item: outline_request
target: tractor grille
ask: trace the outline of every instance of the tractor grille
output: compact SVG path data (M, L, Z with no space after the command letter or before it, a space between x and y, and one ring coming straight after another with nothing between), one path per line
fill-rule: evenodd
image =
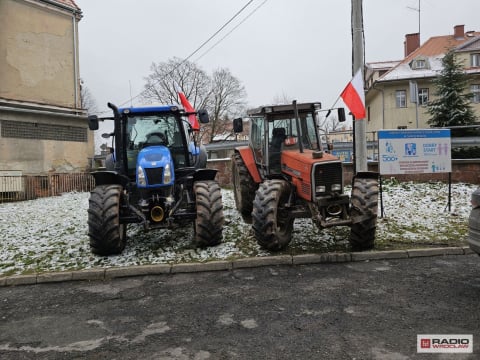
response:
M343 170L341 161L336 163L324 163L316 164L314 170L314 177L313 182L314 186L326 186L326 193L331 193L331 184L341 184L343 191Z
M145 168L146 175L148 184L151 185L163 184L163 168Z

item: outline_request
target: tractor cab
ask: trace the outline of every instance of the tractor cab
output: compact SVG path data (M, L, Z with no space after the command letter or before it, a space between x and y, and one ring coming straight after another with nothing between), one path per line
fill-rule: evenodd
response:
M285 171L292 170L288 165L287 159L290 155L296 158L319 158L323 157L334 160L332 156L324 155L324 151L318 131L319 123L318 115L321 110L321 103L297 103L285 105L264 106L247 111L250 123L250 129L249 146L252 150L254 160L261 179L277 177ZM239 132L243 131L242 119L234 119L234 131ZM338 121L345 121L344 108L338 108Z
M301 104L297 105L298 114L295 114L292 105L267 106L248 111L251 123L251 131L250 142L253 149L256 163L260 165L263 171L264 176L279 174L282 172L281 161L281 154L285 151L293 150L297 152L306 150L313 151L321 150L320 140L318 136L316 120L316 111L320 109L320 103L313 103L309 104Z
M127 145L126 149L127 157L127 173L130 178L136 179L138 185L143 177L149 182L148 186L154 186L173 182L175 178L175 169L193 166L200 151L199 147L195 146L188 122L183 121L175 107L169 111L161 111L139 112L132 109L120 109L120 113L125 115ZM157 168L162 169L163 175L159 173L157 176L145 177L145 170Z

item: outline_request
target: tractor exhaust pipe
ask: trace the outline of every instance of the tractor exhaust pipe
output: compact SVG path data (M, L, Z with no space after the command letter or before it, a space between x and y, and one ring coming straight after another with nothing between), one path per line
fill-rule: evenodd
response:
M160 222L164 219L165 213L162 207L158 206L154 206L151 210L150 212L150 216L153 221L156 222Z

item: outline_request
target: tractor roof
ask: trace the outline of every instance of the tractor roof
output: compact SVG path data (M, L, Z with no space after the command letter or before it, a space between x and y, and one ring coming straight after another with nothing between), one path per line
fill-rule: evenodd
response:
M153 113L164 112L175 112L181 110L182 110L182 108L176 105L164 105L160 106L152 106L138 107L134 107L120 108L119 111L120 114L126 113L137 114Z
M294 113L294 108L293 104L283 104L281 105L271 105L263 106L248 110L247 113L249 116L262 115L273 113ZM299 103L296 105L299 112L310 112L316 109L321 109L321 102L312 102L310 103Z

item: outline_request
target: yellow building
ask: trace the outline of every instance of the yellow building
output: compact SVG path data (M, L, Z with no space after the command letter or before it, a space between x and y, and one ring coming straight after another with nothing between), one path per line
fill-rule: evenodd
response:
M462 60L469 79L469 89L474 95L472 106L478 118L480 119L480 32L469 31L465 33L463 25L456 25L452 35L432 37L420 46L419 34L408 34L404 43L405 51L405 59L398 61L372 63L366 64L366 89L367 131L371 132L383 129L405 129L426 128L430 127L427 123L430 116L426 110L426 105L428 101L432 100L435 89L432 80L438 75L442 68L442 58L448 50L453 48L457 54L457 59ZM418 92L418 97L415 96L415 88Z
M78 23L82 17L81 11L73 0L0 0L0 176L6 172L16 171L25 174L40 174L50 172L69 172L85 170L94 152L93 133L88 130L88 124L85 111L81 109L78 42Z

